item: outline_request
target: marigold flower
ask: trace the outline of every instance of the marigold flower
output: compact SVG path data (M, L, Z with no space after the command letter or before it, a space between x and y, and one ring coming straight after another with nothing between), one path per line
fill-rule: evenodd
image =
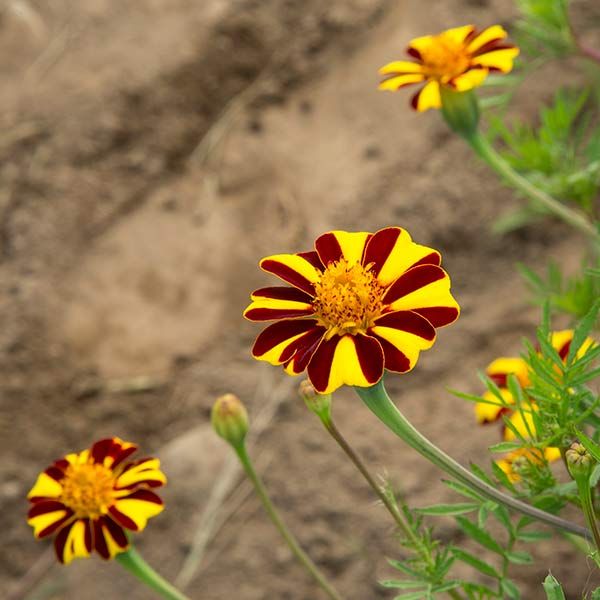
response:
M479 33L472 24L446 30L436 35L423 36L412 40L408 45L407 52L415 61L395 61L385 65L378 71L384 78L378 89L395 91L405 86L425 82L424 86L413 96L411 103L414 109L422 112L432 108L441 108L442 104L440 86L459 92L468 91L482 84L489 72L509 73L512 69L515 57L519 54L518 48L502 42L507 36L506 32L499 24L489 27Z
M431 347L436 339L436 328L451 324L459 316L459 307L450 292L450 279L441 266L441 256L436 250L414 243L406 231L398 227L389 227L375 233L334 231L323 234L315 241L315 250L293 254L280 254L264 258L260 263L262 270L275 275L293 287L267 287L254 291L244 316L251 321L276 320L257 337L252 352L256 359L283 366L288 374L296 375L306 371L317 393L331 393L343 384L369 388L380 380L385 369L400 373L410 371L416 363L420 352Z
M109 559L128 548L129 542L125 530L139 531L144 529L148 519L163 511L163 501L151 490L166 483L166 477L160 470L160 461L155 458L145 458L126 462L127 458L137 450L137 445L115 438L107 438L94 443L92 447L77 453L72 453L56 461L39 475L35 484L28 494L28 498L32 505L28 513L28 523L33 527L35 537L39 539L55 534L54 545L60 563L68 564L75 558L88 557L94 549L103 559Z
M536 448L527 448L523 447L508 453L504 458L494 461L507 476L513 484L521 480L521 476L519 472L524 465L528 464L543 464L544 462L553 462L561 458L560 451L558 448L545 448L543 452Z

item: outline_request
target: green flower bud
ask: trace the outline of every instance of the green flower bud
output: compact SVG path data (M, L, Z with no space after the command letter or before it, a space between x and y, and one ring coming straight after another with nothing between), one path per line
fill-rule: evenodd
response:
M242 445L246 436L249 427L247 410L238 397L232 394L225 394L217 399L213 406L211 414L211 420L213 428L218 435L235 447Z
M570 447L565 454L567 465L570 473L575 480L582 478L589 478L590 475L595 464L595 461L582 444L575 442Z
M445 120L451 129L463 137L468 139L476 132L479 120L479 107L477 97L473 90L459 92L446 85L440 86L442 105L441 111Z
M320 419L328 422L331 418L331 394L319 394L315 389L309 380L303 380L299 387L299 393L309 410L317 415Z

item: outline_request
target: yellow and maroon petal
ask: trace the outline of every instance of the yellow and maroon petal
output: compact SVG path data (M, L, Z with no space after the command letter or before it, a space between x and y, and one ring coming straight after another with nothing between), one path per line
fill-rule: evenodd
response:
M507 37L507 33L501 25L494 25L485 29L481 32L474 36L473 36L466 49L471 54L475 54L488 47L492 44L496 44Z
M298 253L295 253L302 258L306 260L315 267L319 271L321 272L325 269L316 250L307 251Z
M482 397L490 402L477 402L474 407L476 419L479 424L488 424L499 420L505 414L509 413L511 409L500 403L497 397L488 391L484 393ZM507 404L514 404L514 398L508 389L500 389L500 393Z
M509 374L514 374L522 387L526 387L530 384L529 373L529 368L526 361L520 358L512 357L500 357L488 365L486 369L486 374L499 388L506 388L508 384L507 379Z
M383 303L389 305L390 311L409 310L416 312L427 319L435 328L450 324L458 318L460 308L450 293L450 278L440 266L426 264L416 266L408 270L391 285L383 298Z
M257 338L252 349L252 355L257 359L266 361L274 365L280 365L287 361L303 346L310 345L315 338L319 340L324 334L326 329L318 324L317 319L296 319L292 320L284 320L274 323L263 330Z
M311 296L296 288L279 286L261 288L253 292L251 296L252 302L244 312L244 317L252 321L258 321L275 320L285 318L291 318L310 315L314 313Z
M43 499L49 499L58 498L62 495L63 488L60 482L65 473L53 466L40 473L34 485L29 492L27 496L29 500L34 502Z
M307 332L291 343L282 353L281 358L283 361L285 371L291 375L298 375L305 371L312 356L321 342L327 331L325 327L319 326Z
M116 500L115 504L109 507L109 514L118 524L127 529L135 531L140 531L145 528L148 519L159 514L164 508L162 501L158 495L149 490L144 489L140 489L135 491L126 497Z
M414 243L408 233L400 227L388 227L378 231L368 240L363 261L364 266L372 264L371 271L376 275L379 282L386 287L411 268L422 264L441 265L441 258L440 253L431 248Z
M456 91L461 92L470 90L481 85L488 75L488 69L483 67L476 67L468 70L464 73L453 78L448 82Z
M57 557L60 562L64 564L69 564L74 558L88 558L92 550L92 534L90 520L79 519L61 529L54 540L54 546Z
M314 292L313 284L320 279L321 271L312 263L311 258L297 254L280 254L267 257L260 261L260 267L265 271L275 275L287 283L303 291L312 296Z
M369 329L368 334L375 336L383 348L385 359L385 368L391 371L403 373L411 370L417 362L420 351L428 349L433 345L436 335L434 327L423 317L416 313L409 311L399 311L387 314L377 319L373 327Z
M513 46L507 46L499 47L497 46L490 51L474 56L471 60L471 65L485 67L491 70L507 73L511 71L513 67L513 62L519 53L519 49Z
M137 445L127 442L115 437L116 438L107 438L97 441L90 450L90 455L93 461L98 464L102 464L108 468L114 468L137 450Z
M55 532L67 523L73 516L73 512L61 502L56 500L42 500L34 503L28 511L27 520L28 524L34 528L34 536L39 539L48 536Z
M419 112L423 112L432 108L441 108L442 105L439 84L436 80L431 80L412 97L411 102L412 107Z
M102 517L94 521L93 526L93 534L94 548L102 558L106 560L114 558L118 554L126 550L129 546L129 541L123 528L109 518Z
M127 464L122 472L117 478L115 482L115 490L124 491L130 490L139 486L145 486L153 488L166 484L166 477L160 469L160 460L156 458L146 458Z
M315 247L322 262L326 266L332 262L336 262L343 258L350 264L360 263L363 257L365 246L371 234L367 232L357 232L331 231L320 236L315 243Z
M423 82L426 78L424 74L420 73L410 73L408 74L392 75L382 80L378 86L379 91L380 90L396 91L406 86Z
M372 386L380 380L383 374L384 366L384 355L380 344L375 338L362 334L353 335L347 334L343 336L336 335L328 340L324 339L314 353L308 365L308 377L318 393L331 393L343 385L366 387Z
M419 63L408 61L394 61L389 63L388 63L379 69L379 74L383 76L410 74L423 74L423 66Z

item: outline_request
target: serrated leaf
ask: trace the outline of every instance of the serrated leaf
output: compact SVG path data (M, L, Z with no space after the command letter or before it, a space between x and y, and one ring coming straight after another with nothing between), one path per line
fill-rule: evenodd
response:
M460 528L470 537L486 548L501 555L504 555L504 549L493 539L489 533L475 524L465 517L457 516L456 520Z
M445 515L454 516L468 513L478 509L480 505L472 503L457 503L455 504L438 504L416 509L416 512L423 515Z
M451 551L456 558L474 568L480 572L496 579L500 579L501 577L494 567L466 551L456 547L452 547Z

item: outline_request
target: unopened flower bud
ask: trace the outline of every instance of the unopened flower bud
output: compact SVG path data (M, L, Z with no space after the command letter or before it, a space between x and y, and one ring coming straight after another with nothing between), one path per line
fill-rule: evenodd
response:
M595 462L593 458L582 444L575 441L566 452L565 455L569 471L574 479L586 477L589 477L592 471Z
M479 121L479 107L477 97L474 91L470 90L461 92L454 90L448 86L442 85L441 87L442 113L445 120L452 130L465 138L471 137L477 129Z
M299 387L299 393L309 410L317 415L320 419L330 421L331 405L331 394L319 394L315 389L309 380L303 380Z
M246 435L248 430L248 415L245 407L238 397L232 394L225 394L217 399L212 407L211 418L213 428L218 435L235 447L243 444Z

